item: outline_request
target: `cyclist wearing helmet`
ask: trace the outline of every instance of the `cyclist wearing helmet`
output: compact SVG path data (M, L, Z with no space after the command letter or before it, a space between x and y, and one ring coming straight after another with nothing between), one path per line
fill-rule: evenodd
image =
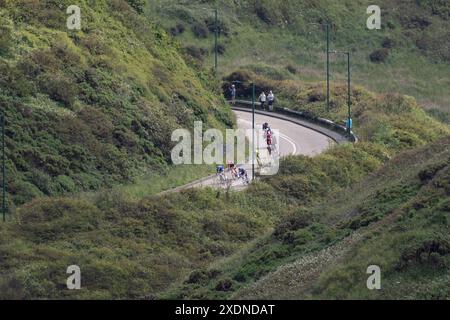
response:
M271 131L267 131L267 137L266 135L267 143L267 148L270 156L272 153L272 148L273 140L272 133Z
M233 178L237 177L238 175L237 168L233 161L228 161L228 168Z
M248 175L247 171L243 168L239 168L239 178L243 178L245 180L243 181L248 181Z

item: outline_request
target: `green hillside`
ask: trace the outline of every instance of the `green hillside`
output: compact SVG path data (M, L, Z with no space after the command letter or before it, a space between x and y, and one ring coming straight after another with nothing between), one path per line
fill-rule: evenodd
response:
M163 196L129 196L129 191L118 189L62 198L38 198L18 208L13 223L0 225L0 261L3 276L0 281L0 298L99 298L224 298L253 283L279 266L293 261L306 252L316 252L341 241L356 229L367 227L388 215L384 211L411 197L418 187L399 187L400 181L392 180L392 197L380 191L380 199L386 198L386 205L373 198L366 208L361 204L362 217L354 216L352 221L347 221L338 214L323 218L321 212L332 212L341 208L328 200L353 195L349 189L386 164L399 152L422 147L450 134L448 127L431 118L409 97L399 97L395 100L369 95L360 101L362 108L356 119L361 124L369 115L374 123L383 122L392 129L362 138L362 143L336 146L318 157L290 157L282 161L280 175L255 183L247 191L230 193L211 190L190 190ZM65 268L72 264L80 265L83 271L83 290L69 292L65 287ZM447 153L438 153L426 158L431 163L439 158L446 163ZM417 241L439 239L430 231ZM440 140L432 150L448 146L448 140ZM362 131L370 131L372 122L357 128ZM337 229L331 224L335 219L344 225ZM369 188L360 195L370 194L375 188ZM376 212L369 208L375 202ZM411 176L416 169L411 167Z
M206 126L222 127L232 124L232 117L223 100L211 90L211 79L188 66L183 59L177 46L164 31L138 13L124 1L80 1L82 16L82 31L67 31L65 9L72 3L68 1L22 1L0 1L0 20L2 27L0 59L0 103L6 114L8 191L11 206L24 203L38 196L51 196L96 190L119 183L129 183L137 176L164 172L170 162L171 134L174 129L192 127L194 120L203 120Z
M322 196L328 192L318 187L324 185L322 175L312 163L324 161L321 157L312 162L294 158L285 161L280 181L267 181L274 187L298 199L303 205L293 210L283 218L269 235L261 237L234 255L207 268L192 273L182 285L167 293L162 297L193 299L381 299L448 299L450 295L448 284L450 273L449 201L450 197L450 138L448 136L422 148L402 153L356 184L350 180L346 189L332 189L328 196ZM382 290L367 291L366 283L367 277L366 270L369 265L379 265L382 273ZM338 172L328 177L341 181L342 166ZM374 160L367 162L359 162L357 166L375 164ZM347 171L354 177L357 168ZM331 161L329 154L323 157Z
M185 48L186 53L209 69L213 64L213 41L214 21L213 8L218 7L220 32L219 47L219 73L226 76L240 67L250 67L256 70L268 70L272 75L305 80L324 81L326 40L325 27L316 24L331 23L331 49L351 51L353 56L354 82L379 93L398 92L416 97L424 108L449 113L450 97L449 67L450 51L450 4L445 0L383 0L376 3L382 10L382 30L370 30L366 29L367 9L374 2L347 0L340 1L326 0L303 1L297 0L278 1L266 0L254 0L234 1L228 0L208 1L150 0L151 7L146 14L160 21ZM345 57L332 55L331 72L333 81L343 80L346 76ZM448 116L437 111L430 112L448 121Z
M0 299L300 299L412 299L449 299L450 241L450 181L449 70L448 41L450 26L448 1L434 0L403 1L381 0L384 30L368 32L365 28L367 1L232 0L207 1L139 0L81 0L82 31L67 31L65 9L72 4L69 0L0 0L0 104L6 115L6 126L9 220L0 224ZM331 110L325 109L324 56L324 31L305 22L323 22L331 19L333 47L352 50L354 60L352 98L354 129L360 143L336 145L316 157L292 156L281 159L279 175L262 178L240 192L210 189L197 189L162 195L157 193L211 173L211 166L173 167L170 162L172 129L192 128L194 120L202 120L206 126L223 129L234 125L234 118L221 93L233 79L248 82L238 86L239 97L249 97L249 81L254 81L258 90L275 89L278 105L341 122L347 117L345 65L340 58L334 58ZM219 78L211 73L213 17L211 9L218 3L221 29ZM380 265L382 273L382 291L370 291L365 288L368 265ZM82 269L82 290L66 290L67 267L74 264ZM371 62L371 53L383 48L384 61Z

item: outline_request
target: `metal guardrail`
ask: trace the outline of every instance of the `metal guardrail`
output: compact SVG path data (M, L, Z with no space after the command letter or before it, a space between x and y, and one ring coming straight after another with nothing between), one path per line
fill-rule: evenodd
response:
M355 143L359 141L355 133L352 130L349 134L346 127L338 124L330 120L314 116L308 113L303 112L285 108L275 106L273 111L270 112L282 114L303 120L303 121L308 122L333 131L339 134L343 137L348 141ZM235 100L236 106L242 106L245 108L252 108L252 102L245 100ZM260 111L261 102L255 102L255 106L260 108L256 110Z

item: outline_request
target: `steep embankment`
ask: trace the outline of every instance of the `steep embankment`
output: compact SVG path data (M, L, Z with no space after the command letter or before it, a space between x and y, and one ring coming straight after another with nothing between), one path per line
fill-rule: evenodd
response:
M69 31L66 26L66 9L73 2L67 1L0 1L1 46L0 57L0 104L6 113L8 191L11 207L42 195L55 196L81 191L95 190L121 182L131 181L135 175L163 170L169 162L171 148L170 135L175 128L192 128L194 120L203 120L207 126L221 127L232 122L232 115L221 98L214 94L208 84L209 79L188 66L178 52L177 46L165 32L147 20L125 1L78 1L81 11L81 31ZM128 1L139 11L138 1Z
M450 133L448 128L429 117L409 98L368 100L355 122L361 123L369 114L372 121L381 121L392 128L379 135L375 143L371 142L372 136L368 135L358 144L339 145L316 157L290 157L282 161L279 175L255 184L241 193L229 193L212 190L189 190L174 194L131 199L119 189L75 198L49 198L37 199L17 209L17 223L0 224L0 297L5 298L101 298L184 297L199 298L228 297L285 264L294 261L302 254L320 250L339 242L358 228L373 222L372 211L385 195L389 199L390 189L383 193L366 207L362 203L360 211L366 213L367 219L339 228L324 219L316 207L322 207L324 212L333 211L335 206L327 207L334 197L344 194L351 198L354 193L346 190L380 167L401 150L418 148ZM73 264L79 265L82 271L83 291L69 291L65 289L66 267ZM392 192L392 203L401 203L404 199L402 188L397 191ZM399 117L410 122L409 127L398 121ZM397 108L402 100L408 107ZM403 139L416 134L416 139ZM430 232L425 238L434 239ZM421 126L425 123L430 126L425 129ZM386 101L378 105L375 101Z
M412 230L397 246L375 234L384 244L376 260L394 276L403 274L413 287L418 283L408 272L417 266L436 267L436 273L428 273L434 284L429 291L437 298L448 261L446 252L426 243L433 240L446 249L448 198L444 163L449 158L436 159L437 168L426 170L440 152L426 152L448 146L448 140L435 141L450 133L449 128L428 117L412 98L400 96L380 97L357 88L354 101L356 130L361 133L362 144L337 146L317 157L289 157L282 162L279 176L256 183L241 193L227 193L210 190L190 190L163 196L147 196L130 199L120 188L73 197L37 198L17 208L14 223L0 224L0 298L102 298L185 297L200 298L244 296L243 289L256 283L280 267L293 262L309 253L318 258L326 258L327 249L339 251L349 241L363 241L347 237L355 232L374 231L378 220L382 228L386 217L398 217L389 211L406 203L427 184L436 198L422 202L430 207L413 209L421 213L432 207L430 214L409 213L395 231ZM58 177L68 177L77 182L76 171L68 165L73 161L86 166L80 175L88 190L91 180L94 187L123 179L109 176L111 171L120 174L129 168L127 159L136 159L137 167L147 164L139 157L140 143L151 141L152 150L162 150L155 158L152 151L149 163L164 163L164 137L173 125L189 125L193 119L205 119L211 124L215 123L213 115L227 123L229 114L221 112L220 103L185 64L164 34L150 26L121 0L109 1L84 2L83 10L89 18L83 32L74 34L55 28L65 24L65 15L52 7L53 2L20 1L27 10L19 11L12 1L2 1L2 19L10 20L10 41L20 42L21 46L9 45L10 53L3 53L3 65L9 78L2 78L2 104L7 106L9 127L8 131L9 169L27 189L42 195L40 180L51 186ZM347 296L353 296L361 282L352 278L361 268L341 265L352 280L346 281L332 273L313 284L314 294L331 298L347 294L333 290L333 283L351 283ZM82 274L82 290L69 291L66 287L67 267L74 264L80 266ZM284 96L294 102L304 102L303 108L316 110L314 94L304 100L301 92L287 84ZM47 157L37 161L20 153L12 142L12 132L22 148L46 152ZM414 150L420 157L415 161L403 160L387 162L401 151ZM49 90L61 83L77 92L73 100L64 98L66 90ZM340 121L345 111L345 102L340 102L329 117ZM399 268L407 271L402 274L382 259L398 258L404 252ZM74 174L52 175L45 171L49 163L52 170L73 170ZM63 153L76 144L88 157L77 161L79 152ZM374 176L383 181L351 188L365 178L370 182ZM345 101L345 89L335 90L337 101ZM397 298L408 297L409 287L404 285ZM67 57L78 56L81 64L70 64ZM98 111L109 125L99 127ZM385 164L390 170L369 176ZM27 61L23 70L31 70L31 76L21 70L21 60ZM28 200L22 193L14 194L16 199ZM32 61L35 50L43 60ZM420 183L415 177L420 170L424 170ZM357 251L365 266L364 251ZM87 133L73 125L82 123ZM289 295L296 293L282 286ZM90 145L91 132L96 143ZM65 45L59 47L61 36ZM255 296L263 292L254 289ZM26 174L37 170L39 174Z
M181 298L297 298L316 297L329 298L384 297L399 298L422 297L446 297L441 278L447 277L448 257L448 212L446 207L449 197L446 187L446 171L450 161L448 154L449 138L435 141L450 134L450 128L427 116L412 97L396 95L378 96L362 88L357 87L352 89L355 130L361 139L361 144L338 146L315 158L289 157L282 161L278 176L266 179L247 193L272 191L287 198L293 204L282 211L274 231L224 260L192 273L182 284L165 293L162 297ZM330 112L326 112L320 93L324 86L292 81L277 81L255 76L255 81L260 88L277 82L281 95L295 107L308 112L313 116L326 116L337 121L346 117L346 88L337 86L333 98L335 102ZM403 279L396 290L374 293L364 292L366 269L371 264L378 264L386 274L382 277ZM230 77L245 78L249 75L241 71ZM372 260L365 250L379 250ZM352 258L360 247L362 258ZM339 279L339 264L346 271ZM398 261L412 267L396 267ZM427 171L432 171L430 178L423 178ZM431 286L422 285L422 282L432 282ZM341 291L337 285L346 282ZM435 173L439 180L431 182ZM385 229L393 225L399 229ZM378 239L381 247L375 248ZM366 242L372 236L375 241ZM244 93L250 88L243 86ZM337 267L332 272L329 267Z
M429 299L448 299L450 295L448 284L449 279L450 251L449 221L450 217L450 138L448 137L421 148L402 153L360 182L293 211L279 223L271 235L263 237L230 258L214 265L209 269L191 274L190 278L170 297L199 298L282 299L324 298L329 299L408 299L412 298ZM367 268L371 265L380 266L382 273L382 290L369 291L366 286ZM292 159L286 169L293 177L291 181L302 179L302 184L297 183L296 192L311 175L306 168L300 174L298 160ZM298 192L298 197L312 195L304 189Z

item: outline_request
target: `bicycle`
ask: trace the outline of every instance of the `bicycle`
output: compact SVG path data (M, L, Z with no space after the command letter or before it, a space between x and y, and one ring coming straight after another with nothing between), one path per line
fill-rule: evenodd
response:
M226 172L220 172L222 173L217 173L217 184L220 185L226 185L228 181L228 179L225 173Z

